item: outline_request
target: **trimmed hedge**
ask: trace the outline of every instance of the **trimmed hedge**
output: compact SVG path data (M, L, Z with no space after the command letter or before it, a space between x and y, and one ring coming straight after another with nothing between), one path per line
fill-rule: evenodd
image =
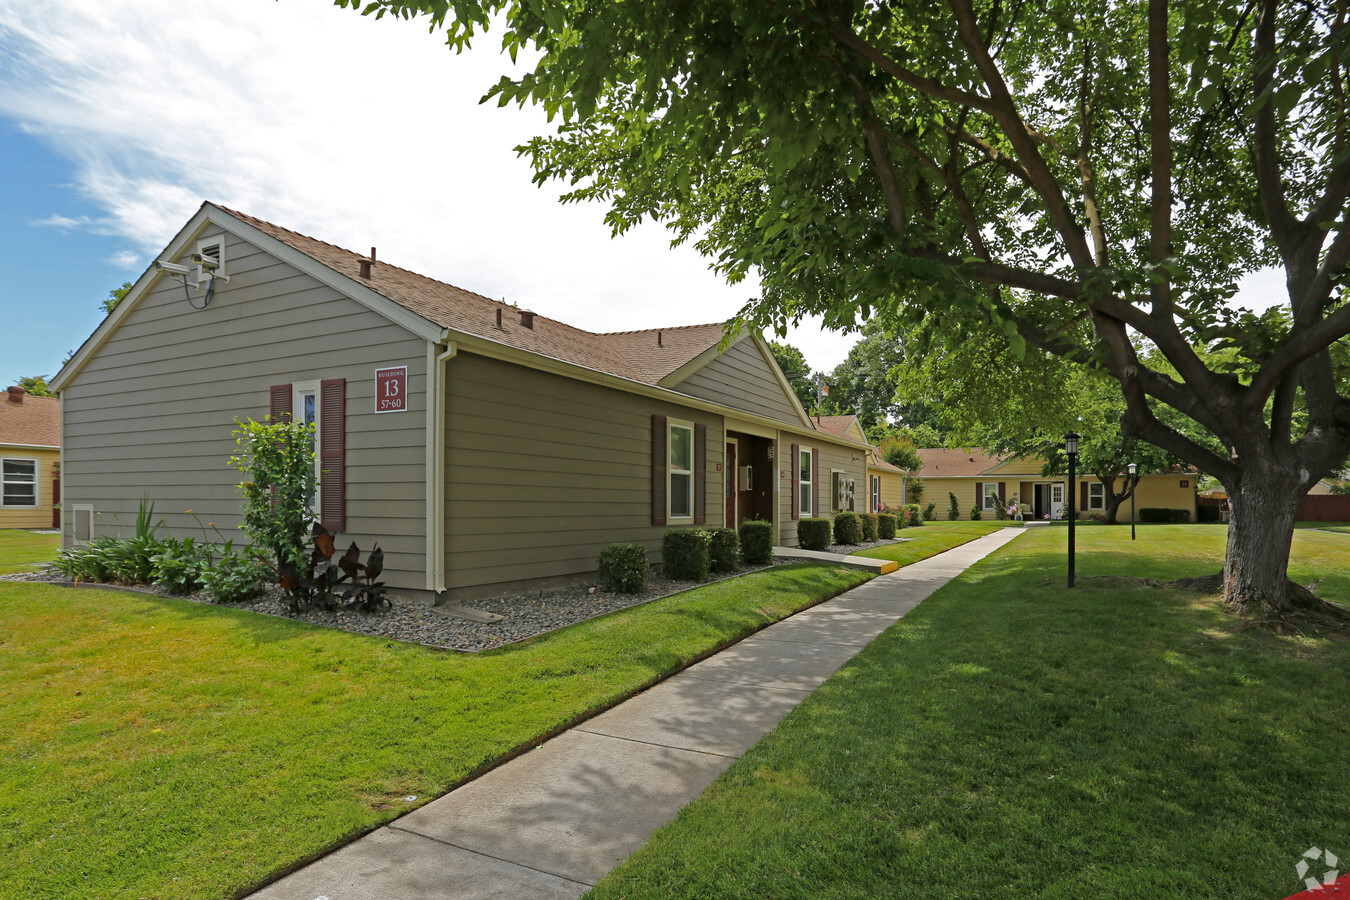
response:
M856 545L862 542L862 525L858 515L850 511L840 511L835 515L833 524L834 542L841 545Z
M710 558L710 571L719 573L734 572L738 567L740 552L740 541L736 531L728 528L718 528L712 530L709 548Z
M905 506L907 513L907 525L913 527L922 526L924 521L921 506L917 503L912 503Z
M710 553L711 533L701 529L674 529L666 532L663 538L662 557L665 576L672 579L701 581L707 578L710 566Z
M949 505L947 511L947 516L948 520L953 521L958 520L960 513L959 506L955 493L949 492Z
M1219 506L1209 505L1197 505L1197 523L1218 523L1222 521L1222 511Z
M1168 524L1185 524L1191 522L1191 515L1189 510L1185 510L1166 508L1140 508L1139 513L1139 521L1143 523Z
M876 513L863 513L858 516L862 526L862 540L865 542L873 542L877 540L879 535L878 526L878 517Z
M646 550L643 545L635 543L617 543L606 546L600 553L598 559L598 585L601 590L625 593L639 593L644 589L648 566Z
M772 550L774 543L774 528L771 522L764 520L749 520L741 524L739 531L739 537L742 559L749 565L768 565L772 560Z
M892 539L896 536L896 532L898 527L897 516L890 514L879 514L877 518L878 526L878 535L879 539Z
M929 501L929 502L924 510L922 518L926 521L933 521L936 519L935 506L935 501Z
M797 525L797 532L798 544L802 549L823 551L829 548L831 541L831 520L824 518L808 518L799 519Z

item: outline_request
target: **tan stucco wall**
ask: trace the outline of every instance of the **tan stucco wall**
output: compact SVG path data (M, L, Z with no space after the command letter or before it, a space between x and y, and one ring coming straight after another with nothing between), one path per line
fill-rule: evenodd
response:
M0 457L25 460L32 459L37 461L38 486L37 491L38 507L0 507L0 529L46 529L52 527L52 517L54 471L60 459L59 450L6 446L0 445Z

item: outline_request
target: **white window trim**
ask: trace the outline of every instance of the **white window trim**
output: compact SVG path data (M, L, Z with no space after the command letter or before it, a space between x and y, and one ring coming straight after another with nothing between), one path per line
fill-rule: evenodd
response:
M811 448L799 448L799 454L796 463L798 470L798 484L799 516L803 518L808 518L813 516L814 481L812 477L801 478L802 463L805 459L807 473L814 476L813 465L813 453ZM809 488L804 493L802 487Z
M694 519L696 485L694 475L696 447L695 442L695 427L693 422L668 418L667 425L667 474L666 481L667 523L692 523ZM677 428L689 432L690 464L689 469L677 469L674 462L673 445L673 434ZM681 516L673 514L674 480L675 475L688 475L688 514Z
M1105 485L1100 482L1088 482L1088 510L1105 510Z
M303 421L303 398L311 393L314 397L315 416L314 421L314 459L315 481L315 500L310 513L317 519L322 508L321 492L322 488L321 449L321 436L322 396L320 380L292 382L292 421Z
M998 482L981 482L980 485L983 510L995 510L999 503L998 490Z
M880 476L874 474L870 476L870 485L872 490L871 505L871 512L876 513L880 511Z
M12 456L0 457L0 508L11 509L39 509L42 505L42 476L40 459L35 458ZM11 503L8 499L8 494L4 486L8 483L3 480L3 462L27 462L33 464L33 503ZM30 482L16 481L12 484L30 484Z

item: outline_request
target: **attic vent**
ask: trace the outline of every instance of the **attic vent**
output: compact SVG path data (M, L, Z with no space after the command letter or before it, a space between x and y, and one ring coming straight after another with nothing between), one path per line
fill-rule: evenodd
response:
M520 310L520 324L524 327L533 330L536 313L529 310Z
M11 402L22 403L26 392L25 388L21 386L15 385L7 388L8 398Z

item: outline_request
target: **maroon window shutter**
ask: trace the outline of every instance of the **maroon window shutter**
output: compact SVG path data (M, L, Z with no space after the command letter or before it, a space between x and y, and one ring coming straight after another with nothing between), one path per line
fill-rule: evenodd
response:
M666 526L667 488L667 421L665 416L653 414L651 418L652 428L652 526Z
M275 385L270 388L270 409L269 413L270 421L274 423L282 421L284 416L288 421L292 414L292 385L287 383L282 385Z
M320 520L324 528L336 534L345 530L345 379L328 379L320 382L320 433L319 437L320 457Z
M790 507L792 520L797 520L800 516L800 492L799 488L800 476L800 448L798 444L792 444L790 456L791 486L792 486Z
M975 506L983 510L984 483L976 482L975 485L976 494L975 499Z
M818 517L821 515L821 509L820 498L821 494L820 485L820 481L819 450L813 447L811 451L812 465L812 487L813 491L812 514Z
M705 425L696 423L694 433L694 523L699 525L706 524L706 456L707 430Z
M1089 502L1089 483L1085 481L1081 483L1080 488L1081 501L1079 505L1079 510L1087 510Z
M998 485L998 496L1000 505L1006 507L1006 483L1001 481Z

